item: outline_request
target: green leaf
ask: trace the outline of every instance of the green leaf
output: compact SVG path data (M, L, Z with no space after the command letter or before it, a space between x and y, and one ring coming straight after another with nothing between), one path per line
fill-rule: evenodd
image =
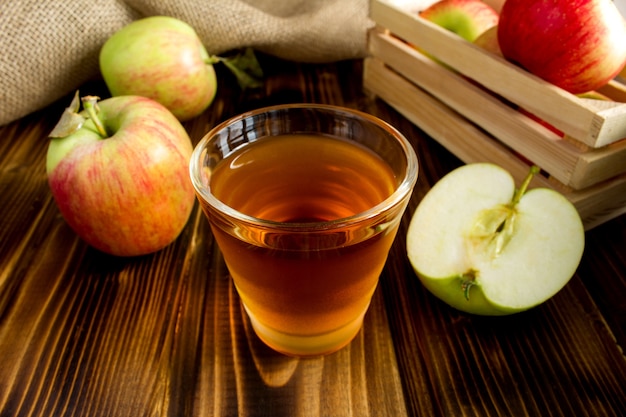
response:
M239 85L242 90L261 87L263 84L263 73L262 68L252 48L246 48L244 52L228 57L220 57L216 56L212 57L212 62L221 62L234 74L237 79Z

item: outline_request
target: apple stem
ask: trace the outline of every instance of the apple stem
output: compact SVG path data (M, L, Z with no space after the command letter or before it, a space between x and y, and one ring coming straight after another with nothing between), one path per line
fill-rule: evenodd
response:
M221 58L219 56L215 55L211 55L204 61L206 65L213 65L217 64L221 62Z
M511 205L514 206L518 203L523 195L526 191L533 177L540 172L540 168L534 165L530 167L530 171L520 186L516 191L512 200Z
M110 137L106 130L102 122L98 116L99 109L97 103L100 98L96 96L86 96L81 98L83 105L84 109L86 110L90 118L93 122L98 132L101 136L105 138Z

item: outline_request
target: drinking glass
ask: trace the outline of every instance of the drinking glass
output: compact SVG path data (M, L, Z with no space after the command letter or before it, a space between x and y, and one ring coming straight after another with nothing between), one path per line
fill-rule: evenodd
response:
M311 104L289 104L258 109L236 116L218 125L202 138L195 148L190 163L190 174L197 196L255 333L270 347L284 354L296 356L313 356L331 353L347 345L359 331L417 178L418 162L412 146L400 132L382 120L363 112L335 106Z

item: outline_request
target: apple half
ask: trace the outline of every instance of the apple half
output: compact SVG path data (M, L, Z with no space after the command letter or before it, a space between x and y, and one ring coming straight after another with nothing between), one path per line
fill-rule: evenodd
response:
M581 260L584 248L584 228L576 208L562 195L556 191L545 188L526 189L537 169L533 169L520 188L516 189L513 177L502 167L489 163L473 163L457 168L438 181L422 200L412 218L407 235L407 251L409 260L423 285L437 297L458 310L479 315L506 315L526 310L546 301L564 287L574 274Z

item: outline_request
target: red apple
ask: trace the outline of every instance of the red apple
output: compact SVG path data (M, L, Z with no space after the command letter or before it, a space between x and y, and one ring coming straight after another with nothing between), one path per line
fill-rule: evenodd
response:
M425 9L419 13L421 17L457 34L468 41L472 42L481 34L485 31L498 23L498 14L492 7L480 0L440 0Z
M181 232L189 217L196 198L188 175L188 165L192 149L190 138L176 117L159 103L145 97L133 96L114 97L97 103L98 115L92 98L84 103L85 111L77 113L79 105L78 94L52 133L47 155L47 171L49 185L58 208L69 225L84 241L103 252L120 256L135 256L154 252L173 242ZM65 125L68 118L70 126Z
M596 89L604 85L619 73L626 61L626 23L611 0L507 0L502 7L498 28L498 38L500 47L505 58L517 63L530 72L574 94L581 93Z

